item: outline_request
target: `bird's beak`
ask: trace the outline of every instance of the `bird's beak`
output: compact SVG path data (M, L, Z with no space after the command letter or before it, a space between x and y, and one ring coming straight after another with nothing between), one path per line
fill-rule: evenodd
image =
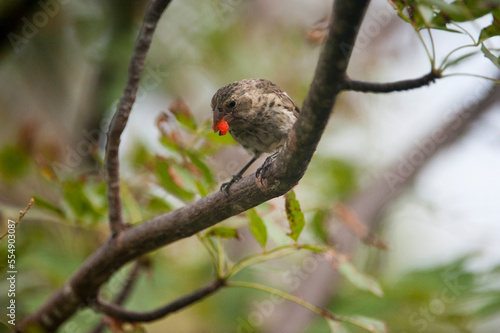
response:
M229 123L234 118L231 114L227 114L223 112L220 112L218 108L215 108L214 112L213 113L213 127L214 133L219 131L218 129L220 122L224 120L225 121Z

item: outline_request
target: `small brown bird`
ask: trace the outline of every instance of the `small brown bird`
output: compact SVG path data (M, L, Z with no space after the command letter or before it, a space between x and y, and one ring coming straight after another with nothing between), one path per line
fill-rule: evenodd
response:
M231 185L240 179L243 174L262 153L273 153L257 171L256 177L265 175L265 170L282 149L287 139L288 134L299 115L299 109L292 99L276 85L270 81L263 79L245 79L230 84L219 89L212 98L211 105L213 112L213 129L221 135L226 134L227 128L231 135L253 157L229 182L222 184L221 189L227 193Z

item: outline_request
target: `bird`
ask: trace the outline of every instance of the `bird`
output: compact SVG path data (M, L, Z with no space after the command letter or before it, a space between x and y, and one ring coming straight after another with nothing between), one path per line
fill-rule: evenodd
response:
M229 182L222 184L221 189L227 194L231 185L240 180L244 172L264 153L271 154L257 171L255 176L261 179L265 176L266 170L283 148L289 133L299 115L300 110L294 101L284 91L271 81L264 79L244 79L227 85L219 89L214 95L211 101L211 106L213 113L213 130L223 136L227 132L253 157L238 173L233 176Z

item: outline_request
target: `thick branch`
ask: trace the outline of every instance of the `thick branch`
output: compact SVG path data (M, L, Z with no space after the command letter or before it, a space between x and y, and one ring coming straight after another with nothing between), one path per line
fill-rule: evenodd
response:
M432 83L437 79L441 77L441 74L439 72L432 70L431 72L419 78L392 82L382 83L378 83L361 81L353 80L346 76L344 79L342 88L345 90L350 90L359 92L376 93L388 93L392 92L409 90L422 87L428 85Z
M127 310L115 304L108 303L98 298L95 301L92 307L95 311L101 312L113 318L126 322L149 322L157 320L194 303L210 295L225 285L225 280L219 279L189 294L185 295L166 305L155 310L144 312L139 312Z
M147 53L151 44L154 32L156 28L158 20L165 9L171 0L153 0L148 7L134 50L129 66L126 86L118 104L117 109L110 125L107 136L106 152L105 163L107 178L107 192L109 211L109 222L112 233L115 237L123 228L122 205L120 194L119 163L118 154L120 141L120 137L125 127L133 105L135 101Z
M233 185L227 199L224 193L217 191L183 207L152 219L132 228L126 230L117 237L111 237L90 257L61 289L55 293L39 310L23 320L18 327L20 331L32 324L52 332L80 307L96 297L99 287L118 269L129 261L143 254L181 239L188 237L221 221L287 192L301 179L319 142L341 88L341 84L351 55L349 45L353 45L369 0L336 0L334 4L334 15L328 38L321 54L312 84L299 117L290 133L284 150L270 166L268 177L263 180L263 186L252 174ZM127 117L118 121L122 130ZM109 134L116 140L120 141L116 134ZM109 183L116 186L117 177ZM110 161L117 163L117 156ZM110 195L113 200L115 192Z

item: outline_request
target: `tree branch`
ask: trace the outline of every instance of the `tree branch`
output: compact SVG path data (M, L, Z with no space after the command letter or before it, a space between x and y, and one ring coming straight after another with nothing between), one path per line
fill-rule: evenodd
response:
M382 83L367 82L363 81L353 80L346 76L344 78L342 86L344 90L350 90L359 92L374 93L388 93L392 92L409 90L422 87L433 83L436 79L441 78L441 74L433 69L431 72L419 78L392 82Z
M124 227L124 223L122 213L122 204L120 194L119 163L118 153L119 151L120 137L125 127L133 105L135 101L141 78L147 53L151 44L153 35L157 25L158 20L165 9L171 0L153 0L148 7L130 62L125 90L122 94L115 113L110 125L107 135L106 154L105 158L107 179L107 192L110 228L113 236L116 236Z
M319 59L314 78L300 115L289 135L284 149L270 166L268 176L261 182L256 180L255 175L247 176L232 186L228 198L223 192L217 191L185 206L154 218L135 227L123 231L119 237L111 237L91 255L72 277L37 311L24 319L15 329L22 330L33 327L50 331L55 330L81 307L96 297L99 288L118 269L129 261L143 254L192 235L223 220L285 193L295 186L304 174L326 126L334 105L342 86L342 82L351 54L358 30L367 7L370 0L336 0L334 4L333 24L331 25L329 35ZM114 200L119 184L117 171L109 181L112 202L114 210L117 204ZM117 149L109 160L115 165L107 165L110 170L118 167ZM119 128L123 129L129 113L118 117ZM109 134L116 144L108 144L114 149L118 148L119 136L115 134ZM142 33L136 43L143 45L141 38L145 37Z
M225 280L221 279L218 279L213 282L189 294L185 295L170 303L164 306L154 310L145 312L139 312L127 310L115 304L108 303L102 300L98 297L91 306L96 311L101 312L109 316L124 322L149 322L157 320L194 303L210 295L225 285Z
M142 259L138 259L133 267L130 272L119 294L114 298L113 303L117 305L122 305L129 296L135 283L141 269L148 265L149 265L149 261ZM91 332L94 333L99 333L103 331L106 325L102 320Z

